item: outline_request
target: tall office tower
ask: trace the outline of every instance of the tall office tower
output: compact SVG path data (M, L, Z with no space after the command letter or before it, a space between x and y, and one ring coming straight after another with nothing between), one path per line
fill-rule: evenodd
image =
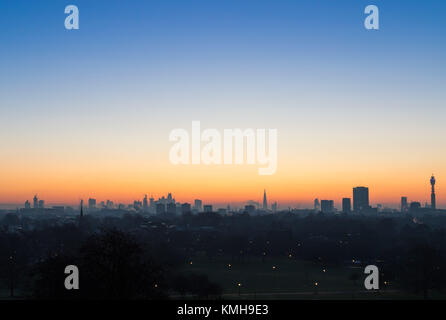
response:
M204 205L204 211L205 213L209 213L213 212L213 206L211 205Z
M361 211L369 208L369 189L366 187L355 187L357 188L353 188L353 208L355 212L359 212Z
M90 198L89 197L88 204L88 208L91 209L95 209L96 207L96 199Z
M268 207L267 204L266 190L264 190L263 201L263 210L267 210Z
M334 211L334 201L332 200L321 200L321 209L322 213L333 213Z
M351 199L349 198L343 198L342 201L342 209L343 213L350 213L351 211Z
M44 207L44 200L39 200L38 203L38 208L40 209L44 209L45 205Z
M431 209L435 210L436 209L436 205L435 188L435 183L436 181L434 175L432 175L430 180L431 188Z
M172 203L173 202L174 203L176 201L173 201L173 198L171 193L168 193L167 202L168 203Z
M148 211L148 199L147 195L145 195L143 201L143 211L146 212Z
M408 204L407 197L401 197L401 211L402 213L407 212L409 208L408 209Z
M202 200L196 199L195 198L194 205L194 209L198 211L199 212L203 211L202 210Z
M320 203L318 198L317 197L314 201L314 210L315 212L319 212L320 210Z
M36 209L38 208L38 198L36 194L33 199L33 208Z
M29 201L27 199L25 202L25 207L26 209L30 209L31 207L31 205Z

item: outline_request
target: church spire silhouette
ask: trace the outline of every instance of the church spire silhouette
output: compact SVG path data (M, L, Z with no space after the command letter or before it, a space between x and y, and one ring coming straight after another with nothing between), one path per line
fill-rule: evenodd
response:
M83 200L81 200L80 203L80 209L79 224L79 228L83 227L83 219L84 221L83 216Z

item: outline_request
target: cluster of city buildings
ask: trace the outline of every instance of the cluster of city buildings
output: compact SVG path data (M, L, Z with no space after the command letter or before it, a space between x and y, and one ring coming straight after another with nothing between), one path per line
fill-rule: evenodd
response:
M203 201L199 199L195 199L193 203L183 203L177 202L171 193L156 200L152 197L144 196L143 200L135 200L133 204L127 205L120 204L116 206L109 200L105 203L102 201L98 207L96 199L90 198L88 201L88 205L87 209L89 213L106 209L132 210L143 213L154 215L164 215L173 216L183 214L196 214L202 212L206 213L215 212L222 214L238 211L246 212L250 214L258 213L260 211L271 211L275 212L277 209L277 202L273 203L270 210L268 206L266 191L264 189L263 204L261 207L258 203L251 200L243 209L239 209L231 208L229 204L224 208L214 208L212 204L203 204Z
M150 214L155 214L159 215L163 214L172 215L199 212L212 212L213 208L212 205L203 205L202 200L196 199L193 206L189 203L178 203L170 192L166 197L163 196L157 200L152 197L144 196L143 200L135 200L132 204L126 205L122 204L114 205L112 201L107 200L107 202L102 201L98 207L97 204L96 199L89 198L87 208L88 212L93 212L104 209L134 210L135 211Z
M230 207L228 204L226 208L215 208L210 204L203 204L203 200L195 199L193 203L183 203L177 202L171 193L156 200L152 197L145 195L142 200L136 200L131 204L127 205L121 204L114 205L113 201L108 200L98 203L96 199L90 198L86 207L83 206L83 201L81 201L81 209L85 210L89 213L101 212L105 210L134 211L142 214L172 216L186 214L191 214L216 212L220 214L235 213L241 213L256 214L269 213L278 211L277 201L268 206L266 190L264 190L262 204L251 200L242 208L235 209ZM369 187L360 186L353 188L353 198L342 198L342 213L350 213L373 214L383 212L394 213L392 212L411 213L430 212L437 209L435 191L435 176L430 177L431 193L431 203L422 207L420 202L415 201L409 202L406 196L401 197L401 206L400 210L384 208L379 204L375 207L370 206L369 193ZM62 213L74 212L78 211L70 207L56 206L46 209L44 200L39 199L35 194L32 205L28 200L25 203L24 211L40 211L44 210L49 212ZM313 211L329 214L339 212L335 205L334 200L323 200L315 199ZM303 211L311 210L310 208Z
M369 198L369 187L360 186L353 188L353 208L351 198L342 198L342 213L349 213L354 212L368 214L378 213L384 211L388 212L397 211L388 208L384 208L379 204L374 208L370 205ZM431 191L431 204L426 203L424 207L422 207L420 202L416 201L408 202L408 198L405 196L401 196L401 202L400 213L416 213L430 211L435 211L437 208L436 204L435 185L436 181L434 176L432 175L430 179ZM334 205L334 200L324 200L314 199L314 212L331 213L335 213L337 210Z

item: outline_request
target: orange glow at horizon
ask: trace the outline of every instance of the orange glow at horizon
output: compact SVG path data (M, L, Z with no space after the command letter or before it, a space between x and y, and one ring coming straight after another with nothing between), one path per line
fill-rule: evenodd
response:
M371 203L398 206L401 196L407 196L409 201L430 202L430 189L429 180L431 172L418 172L408 168L398 169L383 166L374 170L364 170L359 166L334 164L321 170L321 165L313 162L313 166L303 161L295 166L291 162L279 164L277 173L271 176L258 176L257 165L226 166L222 165L175 166L165 161L155 161L145 166L138 161L122 167L111 161L102 165L90 162L74 166L53 164L39 167L38 172L24 167L1 173L3 182L0 188L0 203L22 203L26 200L31 200L35 193L47 203L76 204L82 199L94 198L100 201L111 200L117 203L131 203L135 200L141 200L146 194L157 199L171 192L177 201L193 203L193 199L201 199L204 203L223 204L243 203L249 200L262 201L263 189L267 190L269 204L277 201L281 209L286 206L311 207L315 198L335 200L335 205L339 207L343 197L352 198L352 188L356 186L369 186ZM436 190L439 208L446 203L441 200L446 198L446 193L441 187L442 176L446 174L445 170L436 172L437 181Z

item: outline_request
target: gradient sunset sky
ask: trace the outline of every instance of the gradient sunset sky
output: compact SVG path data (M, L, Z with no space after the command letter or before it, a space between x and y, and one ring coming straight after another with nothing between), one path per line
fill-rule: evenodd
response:
M261 199L265 187L270 201L278 201L280 206L311 207L314 198L333 199L339 208L342 197L351 197L353 186L369 186L371 203L398 206L401 196L424 203L430 200L429 178L432 173L437 177L437 206L446 208L446 19L446 2L405 0L380 1L344 0L257 0L61 1L1 0L0 5L0 199L1 204L22 203L36 193L50 204L62 203L71 204L90 197L127 203L149 194L157 198L171 191L179 202L189 202L199 197L206 203L222 204ZM174 166L169 161L169 132L175 128L191 129L192 120L200 120L203 128L278 128L278 170L273 176L258 176L258 165L226 166ZM371 3L380 8L380 31L369 31L364 28L364 8ZM69 4L77 5L80 12L80 29L69 31L64 28L64 7Z

